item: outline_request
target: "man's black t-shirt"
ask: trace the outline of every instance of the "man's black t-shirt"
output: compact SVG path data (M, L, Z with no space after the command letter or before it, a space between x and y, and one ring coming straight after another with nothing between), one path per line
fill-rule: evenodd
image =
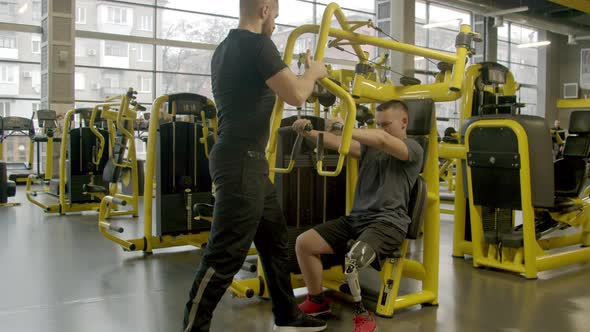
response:
M271 89L264 82L286 67L274 43L268 36L239 29L233 29L222 43L218 46L213 55L211 64L212 80L212 89L218 112L219 125L218 132L220 145L237 149L241 148L263 152L268 140L270 128L270 118L276 97Z

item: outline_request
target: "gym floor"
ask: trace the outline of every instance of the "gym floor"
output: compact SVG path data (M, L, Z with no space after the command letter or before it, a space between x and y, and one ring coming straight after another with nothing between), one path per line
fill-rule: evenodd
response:
M200 256L199 250L187 247L166 250L146 257L141 253L127 253L98 233L95 213L65 216L47 215L24 198L24 187L19 186L17 196L9 200L21 202L22 206L0 209L0 233L2 245L0 252L0 331L22 332L37 331L57 332L180 331L184 305ZM590 289L589 285L590 263L541 274L539 280L527 281L519 276L487 270L472 269L470 261L451 258L452 234L452 219L443 215L441 222L440 275L439 306L397 311L393 319L378 318L379 331L536 331L584 331L590 326ZM211 331L271 331L273 324L269 301L258 299L233 299L228 292L216 309ZM352 331L352 307L340 299L333 303L333 317L329 320L328 331ZM375 288L378 284L376 271L366 271L361 277L365 287ZM131 237L140 228L126 226L125 235ZM421 251L418 240L411 248L414 255ZM402 285L401 293L414 285Z

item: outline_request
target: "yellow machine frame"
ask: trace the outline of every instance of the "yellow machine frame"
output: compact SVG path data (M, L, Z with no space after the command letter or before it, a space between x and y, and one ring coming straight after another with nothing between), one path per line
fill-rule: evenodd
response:
M466 168L467 179L463 177L463 163L457 162L456 182L455 203L455 212L453 256L458 257L472 256L474 267L489 267L522 274L528 279L536 279L539 272L590 260L590 248L583 248L555 253L548 253L549 250L568 247L578 244L590 247L590 198L579 199L575 201L583 205L583 209L561 214L552 212L550 216L562 223L581 228L581 232L569 235L550 237L539 240L535 239L535 210L532 204L529 167L528 138L523 128L516 121L505 119L489 120L477 122L466 130L465 144L439 144L441 157L459 160L466 160L469 135L475 128L490 127L508 127L517 135L521 164L520 173L524 239L524 246L518 249L508 248L498 248L498 245L484 243L483 233L481 207L475 206L471 199L467 207L466 198L462 189L466 180L468 184L468 195L472 198L473 192L471 185L471 170ZM472 110L475 81L479 75L481 65L472 65L467 71L464 96L462 101L461 124L472 115ZM507 82L500 91L505 95L515 95L519 87L509 71ZM466 213L468 207L470 213L472 241L465 241Z
M346 82L352 82L351 93L328 78L321 79L318 83L340 99L340 113L346 115L342 136L337 167L332 171L325 171L321 161L317 161L316 169L321 176L339 176L345 161L347 169L347 186L346 209L347 213L351 211L358 171L357 160L348 156L355 121L356 109L355 103L371 103L382 102L394 99L432 99L436 101L446 101L458 99L461 95L462 84L467 56L472 53L469 46L458 47L456 55L354 32L358 27L368 24L360 22L349 22L338 5L332 2L327 7L323 15L321 25L303 25L293 30L288 39L284 55L284 63L291 63L295 43L298 37L305 33L319 33L314 59L322 60L330 36L338 39L331 44L344 40L351 45L362 63L367 63L360 45L371 45L383 48L440 60L454 64L452 72L447 71L442 81L436 83L407 86L395 86L370 80L360 75L354 75L354 71L338 70L329 72L330 79L335 77L346 86ZM376 313L390 318L395 310L419 304L437 305L438 301L438 279L440 230L438 152L435 119L433 114L433 123L429 138L430 142L427 154L427 162L422 175L427 182L428 190L424 229L424 246L422 262L405 258L409 243L406 239L401 248L402 254L401 259L387 261L380 272L382 283ZM284 104L278 97L271 118L271 133L266 152L270 167L269 176L272 182L276 173L287 173L290 169L275 169L278 131L281 122ZM230 289L237 297L269 296L263 284L264 274L259 260L258 265L258 278L233 281ZM341 266L325 271L323 286L333 290L340 291L342 285L347 282ZM422 281L422 288L417 292L401 296L397 296L402 276ZM305 287L301 275L292 275L293 288ZM460 31L461 36L474 37L470 25L462 25ZM331 27L333 16L339 22L341 29Z
M115 232L122 232L122 228L112 225L107 220L113 205L120 203L120 200L110 195L103 198L100 205L98 227L100 233L108 239L118 244L126 251L143 251L150 254L156 249L190 245L198 247L202 247L206 243L208 239L209 232L203 232L196 234L182 234L175 236L168 235L160 236L153 235L152 226L153 222L152 211L153 200L154 196L153 192L155 183L154 181L157 155L156 156L157 133L159 125L160 111L164 103L168 103L169 97L165 94L155 100L151 111L147 147L147 158L146 163L144 191L143 222L144 236L140 238L130 239L124 239L113 234ZM210 127L213 131L215 140L217 133L217 119L210 119L207 124L204 112L201 112L201 118L203 121L203 138L207 137ZM207 156L209 150L206 139L201 141L205 146ZM176 104L172 105L173 112L172 116L176 116ZM212 101L208 100L209 104L213 105Z
M37 180L36 176L32 175L27 179L26 188L26 196L29 201L40 207L47 213L55 213L66 214L66 213L98 210L100 206L100 202L92 203L72 203L67 200L65 192L67 179L66 174L67 145L72 118L76 114L76 110L72 109L66 113L64 120L64 128L62 134L62 139L60 152L59 175L59 194L57 204L48 205L35 198L36 195L48 193L48 187L40 191L36 191L31 189L32 184ZM130 132L126 131L122 126L124 120L133 119L132 123L134 123L137 110L129 108L132 98L127 94L123 94L106 99L104 103L97 104L93 109L90 127L91 131L96 135L101 142L101 149L98 155L102 155L105 144L103 136L93 126L98 110L102 110L103 118L106 119L109 127L109 140L112 147L116 130L114 126L114 121L127 137L129 146L128 157L132 158L133 165L137 165L135 150L135 144L133 130ZM125 211L114 211L107 216L133 215L137 217L138 211L138 198L137 171L135 170L132 177L133 185L133 196L118 194L116 195L126 202L121 204L131 203L132 209ZM46 172L45 180L51 180L51 173ZM116 193L116 186L112 186L109 191ZM104 195L94 193L89 195L100 197ZM118 111L112 109L112 107L119 107ZM125 163L124 167L131 167ZM140 107L137 104L135 108ZM95 164L99 161L93 161Z
M27 161L25 169L28 170L32 170L33 168L34 152L34 139L31 137L27 135L29 139L29 147L27 157ZM22 176L15 178L14 182L18 184L26 183L27 181L27 176L22 177ZM0 141L0 160L3 160L3 143L4 139Z

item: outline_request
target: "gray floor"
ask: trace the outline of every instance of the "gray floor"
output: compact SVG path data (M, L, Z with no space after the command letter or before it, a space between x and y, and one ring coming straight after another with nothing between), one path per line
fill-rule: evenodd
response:
M63 217L47 215L27 201L20 186L17 201L23 202L20 207L0 208L0 331L101 331L180 331L184 303L200 256L199 251L189 247L167 250L145 258L141 253L126 253L98 233L95 213ZM540 280L528 281L514 275L492 271L472 269L469 261L451 258L452 221L446 216L441 223L440 306L398 311L393 319L377 319L381 331L588 331L590 324L590 263L541 274ZM211 331L271 331L272 321L269 301L255 299L247 300L235 299L226 294L216 311ZM329 331L351 331L352 312L349 304L336 300L333 307L334 316L329 322ZM363 275L364 284L374 288L376 274L371 271ZM134 227L126 227L126 233L134 233ZM419 254L419 242L412 251ZM404 285L405 290L413 285Z

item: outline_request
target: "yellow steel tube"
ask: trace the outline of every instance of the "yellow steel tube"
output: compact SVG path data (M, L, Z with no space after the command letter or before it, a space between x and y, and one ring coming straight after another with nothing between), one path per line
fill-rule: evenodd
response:
M29 149L28 154L27 169L32 169L33 165L34 155L34 139L29 137Z
M464 145L460 144L439 143L439 154L440 158L447 159L459 159L466 160L466 150Z
M541 248L545 250L549 250L554 249L580 244L582 239L582 233L576 233L571 235L556 237L554 237L538 240L538 243Z
M320 104L318 100L317 99L314 103L314 115L315 117L319 117L320 115Z
M422 263L419 262L414 260L408 259L404 259L402 275L405 277L417 280L424 280L426 275L426 271Z
M66 205L65 200L65 196L66 172L66 159L67 151L66 147L68 142L69 137L70 125L73 116L77 110L73 109L66 113L64 120L64 130L62 134L62 141L60 147L60 153L59 176L59 200L60 210L61 214L64 214Z
M330 3L324 11L318 33L318 40L315 55L315 59L319 60L323 60L324 54L328 41L328 37L330 34L332 19L335 16L342 29L346 31L351 31L351 28L343 12L340 8L338 4L334 3ZM352 47L359 59L365 59L364 53L361 47L357 44L353 44Z
M429 291L421 291L421 292L400 296L398 296L395 300L394 308L397 310L398 309L406 308L415 305L426 303L433 303L437 301L437 297L436 293Z
M435 303L438 295L439 256L440 246L440 215L439 192L438 162L439 158L438 153L438 146L435 144L429 144L428 151L426 159L427 163L422 175L427 185L428 197L435 197L430 201L434 204L429 204L425 214L424 231L424 244L423 263L426 273L422 285L423 291L434 294L434 299L429 299L425 301ZM433 111L431 122L431 131L429 135L429 142L437 142L436 117Z
M46 147L46 158L45 177L44 175L45 180L51 180L53 172L53 141L53 137L48 137L48 139Z
M168 96L161 96L155 100L151 111L148 136L148 145L146 153L147 158L146 159L145 182L144 189L144 235L147 240L145 248L142 249L147 252L152 252L152 245L151 241L152 233L152 212L153 190L153 183L156 161L156 140L159 123L159 111L162 104L168 101Z
M395 98L404 100L415 99L421 99L428 98L437 101L454 101L460 97L460 93L448 90L451 82L450 77L445 81L438 83L425 84L405 86L394 86L390 84L380 83L366 78L361 75L357 75L353 83L352 94L360 98L361 101L368 100L372 102L384 102Z
M458 46L457 49L457 58L454 64L452 71L451 83L450 88L453 91L460 91L462 86L463 79L466 63L466 58L468 50L465 46ZM471 26L464 24L460 28L460 32L465 34L471 33Z
M91 115L90 123L89 124L89 128L94 135L98 138L99 142L99 148L97 154L97 160L93 155L93 163L98 166L102 157L104 150L105 144L105 140L102 134L96 129L95 122L97 113L100 106L96 105L93 109ZM105 114L102 114L107 112L101 112L101 116Z

